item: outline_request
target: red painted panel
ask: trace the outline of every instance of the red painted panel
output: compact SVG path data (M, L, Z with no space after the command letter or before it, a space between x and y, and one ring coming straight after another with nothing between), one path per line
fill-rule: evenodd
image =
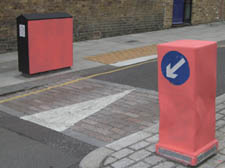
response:
M72 18L66 18L62 19L56 19L38 20L28 21L28 30L29 52L30 74L31 74L64 68L72 66L73 62L73 22Z
M158 45L158 86L159 94L160 116L159 141L157 145L157 152L159 148L161 148L180 153L193 158L192 165L195 165L199 154L212 148L212 146L217 144L217 140L215 138L215 108L216 86L216 67L217 47L216 42L192 40L180 40ZM171 51L176 51L184 55L189 63L190 75L188 80L184 83L180 85L174 85L162 75L161 64L164 56Z

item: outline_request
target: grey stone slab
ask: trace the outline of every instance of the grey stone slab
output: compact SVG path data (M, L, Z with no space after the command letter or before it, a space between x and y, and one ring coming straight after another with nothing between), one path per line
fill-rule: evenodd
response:
M198 168L212 168L212 165L205 164L201 164L203 165L198 166Z
M177 168L187 168L187 166L179 165L177 166L175 167Z
M155 144L152 144L152 145L146 148L146 150L147 150L153 153L154 152L156 151L156 147Z
M145 150L142 150L138 151L128 157L131 159L137 161L141 160L147 157L151 154L149 151Z
M214 155L207 160L200 166L198 167L200 168L204 168L208 166L215 167L216 167L225 162L225 155L217 154L215 155Z
M219 129L217 130L216 131L216 138L221 142L223 139L224 141L224 132L220 131L220 129Z
M129 147L130 148L134 150L138 150L146 147L146 146L150 146L148 145L150 144L144 141L141 141Z
M216 120L218 120L224 117L224 115L217 113L216 116Z
M222 154L225 155L225 148L223 148L223 149L218 152Z
M222 103L225 102L225 94L222 95L217 97L216 100L216 106L217 106Z
M149 165L143 162L140 162L136 163L136 164L131 166L130 168L149 168Z
M135 151L126 148L124 149L123 149L119 151L112 154L112 156L118 159L120 159L134 152Z
M223 120L218 120L216 123L216 128L220 128L224 126L225 125L225 121Z
M166 162L161 163L153 167L154 168L174 168L175 164L171 162L166 161Z
M153 155L154 156L151 156L147 157L144 161L151 165L155 165L163 161L165 161L165 159L161 157Z
M124 168L134 163L134 161L130 159L126 158L125 158L121 160L119 160L119 161L112 164L111 166L114 168Z
M225 109L224 109L220 111L219 112L219 113L225 115Z
M111 156L107 158L104 163L104 166L108 165L116 161L117 161L117 159L113 157L112 158Z
M142 131L135 133L127 137L123 138L108 145L106 146L111 149L116 150L116 151L128 146L134 144L139 141L143 140L148 137L149 137L149 134Z
M217 168L224 168L225 167L225 163L223 163L219 165L218 164Z
M101 148L99 148L93 151L86 156L80 163L80 168L99 168L99 167L102 163L103 160L114 151L111 150L103 147Z
M219 150L222 149L224 149L225 147L225 142L224 138L220 138L223 140L218 139L219 141ZM223 136L224 136L224 135L223 134Z
M222 103L222 104L217 105L216 108L216 112L219 112L225 108L225 104Z
M157 143L159 139L159 135L157 134L153 136L146 139L146 140L148 143L153 144Z
M156 123L156 124L150 127L143 130L145 132L149 133L154 134L158 133L159 129L159 123Z
M222 126L219 130L219 131L224 133L225 135L225 129L224 124L223 124L224 122L225 123L225 121L223 120L221 120L223 123L222 122L223 125ZM218 127L219 127L219 126L218 125Z

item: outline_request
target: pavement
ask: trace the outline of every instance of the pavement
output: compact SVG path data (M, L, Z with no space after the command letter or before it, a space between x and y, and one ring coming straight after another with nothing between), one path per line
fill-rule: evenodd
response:
M107 54L108 55L118 51L127 52L123 50L127 50L137 48L144 48L147 46L153 45L170 41L185 39L207 40L216 41L221 41L225 40L221 34L225 33L224 32L224 22L218 22L218 23L198 25L179 28L167 29L162 31L158 31L128 35L102 39L98 40L93 40L74 43L74 48L73 52L74 58L74 65L68 70L57 72L57 74L62 74L66 72L75 72L105 65L101 63L94 61L90 61L85 57L91 56L95 56ZM18 70L17 52L11 52L13 53L0 54L1 64L0 69L0 78L5 80L1 80L0 87L32 81L51 75L55 75L56 73L48 73L40 75L34 76L31 78L22 75ZM122 57L116 61L121 61ZM132 55L134 51L133 50Z
M142 168L181 168L186 166L168 160L155 155L154 146L158 139L158 122L159 118L158 99L157 89L154 84L151 89L141 87L140 84L132 85L142 76L134 77L130 77L129 82L119 82L112 80L112 74L148 65L154 66L154 74L157 74L156 69L157 59L155 46L159 43L183 39L210 40L218 42L219 48L225 48L225 22L183 27L151 32L88 41L78 42L74 43L74 65L69 69L60 70L31 76L26 76L17 71L17 52L2 54L0 56L0 108L2 112L0 125L4 129L12 131L60 151L58 157L63 153L73 153L72 157L80 158L74 163L74 167L87 168L98 168L102 167L109 168L135 167ZM216 134L220 144L218 154L210 158L205 162L199 166L200 168L225 167L224 137L225 123L225 92L220 92L217 98L216 112L217 124ZM108 78L101 79L104 75L108 75ZM71 160L71 155L66 159ZM151 77L150 81L156 79Z
M156 155L155 150L155 146L158 141L159 136L158 135L159 123L154 124L154 125L140 131L118 140L103 147L95 150L88 155L82 160L80 164L80 168L122 168L126 167L133 168L182 168L189 167L176 162L174 162ZM224 137L225 129L225 94L216 98L216 137L219 142L219 148L217 154L211 157L207 160L198 166L198 168L225 168L225 135Z

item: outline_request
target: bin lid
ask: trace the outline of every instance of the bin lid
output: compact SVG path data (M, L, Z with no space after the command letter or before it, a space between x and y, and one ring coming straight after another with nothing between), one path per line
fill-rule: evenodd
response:
M70 14L66 13L35 13L31 14L23 14L18 17L19 19L19 17L23 17L27 20L37 20L52 19L67 18L72 18L72 16Z

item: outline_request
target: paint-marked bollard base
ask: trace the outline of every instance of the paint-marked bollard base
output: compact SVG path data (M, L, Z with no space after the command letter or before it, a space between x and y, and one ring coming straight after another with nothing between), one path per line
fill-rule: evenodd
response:
M218 142L219 141L215 140L214 141L204 147L196 152L192 154L187 154L183 152L181 152L174 150L169 149L166 147L162 145L158 144L156 146L156 153L161 156L167 158L181 163L185 165L197 166L198 165L204 161L211 156L217 153L218 146Z

